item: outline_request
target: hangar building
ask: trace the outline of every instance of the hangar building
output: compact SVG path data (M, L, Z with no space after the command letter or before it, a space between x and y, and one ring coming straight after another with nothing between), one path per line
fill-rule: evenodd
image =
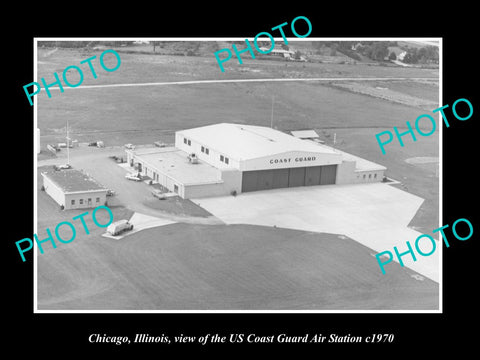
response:
M69 169L65 170L44 172L41 174L43 178L43 186L46 193L56 201L59 205L64 206L64 209L74 209L93 208L105 204L106 200L107 189L98 183L92 178L81 171L74 169Z
M300 139L272 128L239 124L222 123L175 132L175 147L163 148L138 148L134 150L127 150L127 161L140 172L184 198L195 198L290 187L324 185L381 181L384 175L385 167L337 150L316 142ZM192 155L198 161L191 161Z

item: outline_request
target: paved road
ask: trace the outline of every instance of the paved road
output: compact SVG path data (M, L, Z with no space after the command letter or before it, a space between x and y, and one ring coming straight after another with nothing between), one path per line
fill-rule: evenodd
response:
M206 80L184 81L163 82L143 83L112 84L96 85L87 85L76 87L77 88L64 87L64 89L85 89L100 88L123 87L154 86L181 85L207 84L228 83L255 82L285 82L312 81L310 82L319 81L403 81L423 81L427 80L438 81L438 77L323 77L319 78L270 78L248 79L234 79ZM52 87L48 90L59 90L59 87Z

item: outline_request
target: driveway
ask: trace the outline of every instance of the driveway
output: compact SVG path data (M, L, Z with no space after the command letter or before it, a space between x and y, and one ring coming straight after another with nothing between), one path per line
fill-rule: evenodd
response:
M212 198L192 199L198 204L227 224L249 224L287 228L307 231L343 234L372 249L373 254L387 250L393 252L393 246L397 246L400 253L407 250L406 243L407 239L414 247L415 239L422 234L407 227L409 223L423 202L422 198L382 183L341 185L292 188L256 192L244 193L235 197L231 196ZM439 252L442 247L437 241L437 249L431 256L425 257L416 254L416 263L409 254L402 257L405 266L437 282L439 281ZM428 244L421 243L420 248L427 252ZM390 268L385 265L386 277ZM372 255L372 261L377 262L376 258Z

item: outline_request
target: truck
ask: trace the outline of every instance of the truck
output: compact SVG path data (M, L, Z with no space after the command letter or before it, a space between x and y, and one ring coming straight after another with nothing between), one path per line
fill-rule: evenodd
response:
M133 229L133 224L129 223L129 221L124 219L125 220L119 220L111 224L107 227L107 232L114 236Z

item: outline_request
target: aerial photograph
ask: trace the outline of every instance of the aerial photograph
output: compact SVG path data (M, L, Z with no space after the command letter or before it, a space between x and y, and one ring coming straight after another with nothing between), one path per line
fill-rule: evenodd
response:
M431 231L440 227L440 132L426 118L416 122L421 115L440 116L431 112L441 106L441 38L347 38L289 38L287 44L276 38L273 46L267 37L252 41L235 38L170 39L166 38L35 38L37 86L30 89L35 107L35 179L36 234L41 245L35 249L35 311L40 312L104 311L109 312L290 312L433 312L441 310L441 236ZM423 234L429 234L438 245L435 253L425 257L406 246ZM433 245L421 242L424 253Z

